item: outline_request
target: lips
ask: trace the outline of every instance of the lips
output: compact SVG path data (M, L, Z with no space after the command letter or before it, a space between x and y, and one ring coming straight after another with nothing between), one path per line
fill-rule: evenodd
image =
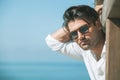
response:
M87 44L88 40L82 40L81 39L80 44L83 45Z

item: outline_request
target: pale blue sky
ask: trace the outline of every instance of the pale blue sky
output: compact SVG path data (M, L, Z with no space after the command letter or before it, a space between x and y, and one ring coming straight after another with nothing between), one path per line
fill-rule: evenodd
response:
M51 51L51 49L47 47L46 43L45 42L45 37L50 33L60 28L63 22L62 16L65 10L69 7L75 5L85 4L93 7L94 5L94 0L0 0L0 61L3 62L46 62L75 62L78 60L75 60L66 56L58 54L55 52Z

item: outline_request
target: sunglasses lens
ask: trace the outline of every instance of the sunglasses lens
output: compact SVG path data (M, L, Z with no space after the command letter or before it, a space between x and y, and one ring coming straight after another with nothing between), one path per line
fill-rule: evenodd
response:
M79 30L80 33L84 34L88 32L89 27L86 23L86 25L82 26ZM71 31L70 36L72 40L77 38L78 36L77 31L73 31L75 32L72 32Z
M72 32L70 33L71 37L71 39L75 39L77 36L77 31Z
M85 25L81 27L79 31L82 33L86 33L87 32L89 28L88 25Z

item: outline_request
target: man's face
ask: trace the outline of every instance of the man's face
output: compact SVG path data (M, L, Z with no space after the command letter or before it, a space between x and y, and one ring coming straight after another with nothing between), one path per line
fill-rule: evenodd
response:
M101 27L96 24L97 25L89 24L83 20L79 19L74 20L76 21L71 21L68 23L68 27L69 27L71 33L70 34L70 35L73 39L82 49L86 50L91 49L96 47L100 39L99 40L99 35L100 29Z

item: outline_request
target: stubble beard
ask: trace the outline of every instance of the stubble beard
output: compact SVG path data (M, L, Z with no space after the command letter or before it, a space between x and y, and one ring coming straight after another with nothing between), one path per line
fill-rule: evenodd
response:
M84 44L80 44L79 46L84 50L89 50L90 48L90 44L88 43Z
M84 50L92 50L92 49L97 47L99 41L97 40L91 40L93 41L89 40L84 44L82 44L82 43L78 45Z
M90 40L87 39L84 43L84 41L78 42L78 45L84 50L89 50L90 48Z

